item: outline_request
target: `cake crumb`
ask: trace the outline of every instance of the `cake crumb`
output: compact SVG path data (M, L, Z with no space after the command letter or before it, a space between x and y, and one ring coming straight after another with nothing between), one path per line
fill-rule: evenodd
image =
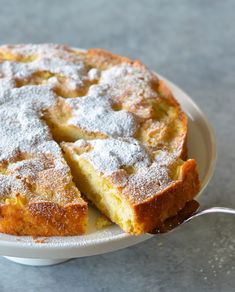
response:
M32 236L34 242L40 244L46 243L48 239L48 237L42 237Z
M99 230L107 227L111 225L112 223L105 215L101 215L97 218L96 223L97 230L98 228Z

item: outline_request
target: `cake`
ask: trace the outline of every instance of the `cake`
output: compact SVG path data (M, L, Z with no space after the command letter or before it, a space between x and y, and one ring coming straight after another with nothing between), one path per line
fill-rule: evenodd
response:
M198 193L200 185L195 159L187 159L187 118L165 83L154 73L138 61L114 55L101 49L77 50L61 45L43 44L41 45L9 45L0 47L0 130L1 134L0 147L0 232L19 235L51 236L77 235L85 233L88 219L88 201L95 205L104 215L117 224L126 232L133 234L141 234L156 228L167 218L174 215Z

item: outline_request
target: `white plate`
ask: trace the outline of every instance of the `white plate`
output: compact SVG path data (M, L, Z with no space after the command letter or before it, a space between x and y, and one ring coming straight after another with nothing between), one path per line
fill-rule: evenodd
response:
M3 234L0 233L0 255L8 256L7 258L23 264L34 265L46 265L55 264L71 258L95 255L113 251L130 246L145 240L151 237L151 235L136 236L132 236L124 233L116 224L102 230L97 230L94 225L94 219L99 213L94 209L89 211L89 215L91 219L88 234L81 236L59 237L53 237L49 238L43 243L38 243L30 237L20 237ZM165 80L176 98L180 103L183 109L188 115L189 124L188 147L189 157L197 159L202 186L201 193L208 183L212 176L215 167L216 157L216 149L215 136L213 131L205 116L196 104L191 100L189 96L178 87L164 78L160 77Z

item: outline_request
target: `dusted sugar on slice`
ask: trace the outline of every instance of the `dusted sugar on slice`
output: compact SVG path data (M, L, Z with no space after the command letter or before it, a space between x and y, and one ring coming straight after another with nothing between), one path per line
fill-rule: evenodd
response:
M74 143L62 143L62 147L65 153L65 156L70 166L75 180L80 190L109 218L127 232L135 234L140 234L151 230L162 223L167 218L176 214L180 209L184 207L185 203L193 198L199 189L199 185L198 174L196 168L196 164L194 160L188 160L185 162L173 155L164 151L159 151L153 155L149 154L147 149L138 140L131 138L123 138L115 139L112 138L108 139L100 139L88 141L80 140Z

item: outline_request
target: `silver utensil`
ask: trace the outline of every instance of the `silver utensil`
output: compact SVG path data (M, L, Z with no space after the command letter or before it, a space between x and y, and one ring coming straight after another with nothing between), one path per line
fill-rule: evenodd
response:
M228 208L224 207L213 207L206 209L204 209L200 210L200 205L197 201L193 200L189 202L188 202L182 210L175 216L170 218L163 222L163 224L149 233L152 234L156 234L154 235L160 234L167 233L174 230L181 225L190 221L200 216L209 214L214 213L220 213L231 214L235 215L235 209Z

